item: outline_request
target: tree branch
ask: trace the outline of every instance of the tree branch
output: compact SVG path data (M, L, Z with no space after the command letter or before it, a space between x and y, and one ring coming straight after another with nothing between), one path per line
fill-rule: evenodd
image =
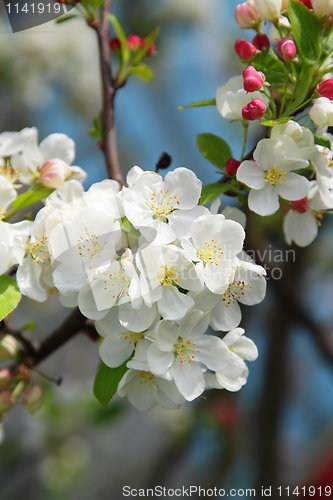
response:
M99 22L90 25L95 29L97 34L100 60L100 65L102 81L103 101L103 140L102 148L105 158L109 178L116 180L123 186L124 182L118 158L116 138L114 112L114 101L117 88L112 77L112 71L110 59L109 38L109 20L105 14L111 11L112 4L112 0L106 0L101 8L101 13Z

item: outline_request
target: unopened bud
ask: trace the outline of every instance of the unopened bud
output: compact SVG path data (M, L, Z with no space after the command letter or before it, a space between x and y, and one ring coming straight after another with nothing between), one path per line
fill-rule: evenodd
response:
M3 418L4 415L14 404L11 397L11 392L8 390L4 390L0 392L0 418Z
M244 82L244 89L248 92L253 92L258 90L261 89L265 80L265 76L262 72L256 71L254 67L253 66L249 66L244 70L243 74Z
M256 47L250 43L248 41L240 39L236 41L235 46L235 50L238 56L245 60L245 61L249 61L250 60L256 55L257 51Z
M277 49L282 58L286 61L291 61L295 56L297 52L296 45L290 38L286 37L279 41L277 45Z
M19 350L18 347L18 343L14 336L8 334L3 337L0 342L0 360L3 359L14 357L18 354Z
M333 79L328 79L328 80L321 82L318 87L318 91L321 97L326 97L332 101L333 101Z
M270 41L267 35L265 34L257 34L253 39L252 43L257 49L263 52L268 52L268 51L270 48Z
M291 201L289 204L290 208L295 211L299 213L304 213L307 211L308 207L308 200L305 196L305 198L295 201Z
M156 53L156 49L155 44L151 44L146 54L146 56L151 56L155 54Z
M316 15L319 19L330 16L333 12L333 0L312 0L312 6L314 11Z
M227 160L226 165L226 173L231 176L235 176L238 169L240 165L240 162L237 160L233 158L231 158Z
M64 183L67 178L71 176L71 171L70 167L67 163L62 160L55 158L47 161L40 169L40 177L39 181L42 185L51 189L55 189L61 187Z
M34 385L36 386L30 387L32 388L24 389L22 392L22 403L29 413L34 413L41 407L42 401L42 390L40 386Z
M120 41L118 37L111 37L109 41L109 47L112 52L117 52L121 50L121 45Z
M242 115L243 119L251 121L259 119L263 116L264 116L266 109L266 105L260 98L256 98L244 107L242 111Z
M256 10L254 6L253 0L248 0L243 3L236 6L235 13L235 18L237 23L243 28L253 28L258 24L260 20L260 16Z
M10 370L9 370L5 368L0 370L0 391L6 389L11 382L12 380L12 376Z

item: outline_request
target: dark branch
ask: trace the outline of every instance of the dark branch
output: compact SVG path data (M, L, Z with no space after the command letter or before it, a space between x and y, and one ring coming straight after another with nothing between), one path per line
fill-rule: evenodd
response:
M111 11L112 0L106 0L102 6L101 11L100 21L90 25L95 29L97 34L99 51L102 82L103 100L103 135L102 148L105 158L109 178L116 180L122 185L124 185L124 181L118 159L116 138L114 112L114 101L117 88L112 77L112 73L110 57L109 40L109 30L110 24L109 20L105 14Z

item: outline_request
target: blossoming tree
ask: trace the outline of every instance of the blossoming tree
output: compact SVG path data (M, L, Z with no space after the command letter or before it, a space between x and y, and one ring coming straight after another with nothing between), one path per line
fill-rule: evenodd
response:
M21 402L33 413L41 403L41 388L33 383L32 373L36 365L81 330L93 329L98 339L101 362L95 379L94 395L105 407L116 392L139 410L149 410L158 405L169 410L197 398L207 389L240 390L249 377L246 361L254 361L258 355L257 347L240 326L242 304L252 306L261 302L266 294L266 271L244 251L246 208L262 217L284 213L282 228L287 243L303 247L311 244L317 235L321 220L333 207L332 137L326 130L333 122L333 87L330 37L333 25L333 3L321 0L248 0L236 7L235 18L241 28L256 31L252 42L240 39L235 42L235 52L246 65L243 74L232 78L217 89L216 97L181 107L215 106L222 116L231 122L240 121L244 129L243 151L239 159L233 157L230 147L223 139L212 134L199 134L198 149L218 170L217 182L204 186L189 168L179 167L162 176L159 171L170 166L170 155L162 154L153 173L134 165L124 180L118 160L114 121L114 99L133 75L149 82L154 75L147 62L155 53L156 29L144 39L134 35L126 36L120 22L111 12L111 2L84 0L64 21L80 17L96 32L100 57L103 99L102 111L90 131L104 154L108 178L84 191L85 171L73 164L75 157L75 144L67 135L54 133L39 143L36 128L0 133L0 208L1 212L0 297L1 332L0 351L3 365L0 371L0 417L4 417L14 405ZM21 294L41 303L54 293L58 293L60 302L73 311L59 328L37 345L30 340L24 329L16 330L10 324L10 314L19 305ZM264 136L252 151L247 150L248 129L257 122L264 126ZM239 207L221 209L221 194L238 200ZM42 200L43 206L33 219L27 213L34 204ZM271 26L270 38L265 32L269 22Z

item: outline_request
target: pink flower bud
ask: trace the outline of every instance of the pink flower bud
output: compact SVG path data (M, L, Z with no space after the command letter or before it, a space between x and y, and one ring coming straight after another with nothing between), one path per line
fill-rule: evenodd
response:
M287 37L286 37L279 41L277 45L277 49L282 58L286 61L291 61L295 56L297 51L295 43Z
M240 39L236 41L235 46L235 50L238 56L247 61L251 60L255 55L257 52L257 50L255 46L245 40Z
M300 0L308 9L312 9L313 8L312 5L312 0Z
M305 196L305 198L295 201L291 201L289 204L290 208L293 210L294 210L299 213L304 213L307 211L308 207L308 200Z
M233 158L231 158L227 160L226 165L226 173L231 176L235 176L239 166L240 166L240 162L237 160Z
M109 41L109 47L112 52L117 52L121 50L121 45L120 41L118 37L111 37Z
M14 403L11 398L11 393L9 390L5 390L0 392L0 417L3 417L6 412L14 405Z
M243 74L244 82L244 89L248 92L253 92L258 90L261 89L265 80L265 75L261 72L256 71L254 67L253 66L249 66L244 70Z
M238 5L235 10L235 18L237 23L243 28L253 28L258 24L260 20L260 16L256 10L254 6L253 0L248 0L242 4Z
M143 39L136 35L129 35L127 41L127 45L129 50L133 51L137 50L142 47L143 43L144 43Z
M40 386L36 385L28 389L24 389L22 392L22 403L29 413L35 413L40 407L42 403L42 390Z
M67 178L72 175L70 167L67 163L59 159L55 158L47 161L40 169L40 177L39 181L42 185L51 189L54 189L62 186Z
M318 87L318 91L321 97L326 97L332 101L333 99L333 79L328 79L328 80L321 82Z
M156 49L155 44L151 44L151 46L149 48L147 54L146 52L146 56L151 56L155 54L156 53Z
M242 116L244 120L247 120L252 121L258 119L259 119L263 116L264 116L266 109L266 104L259 98L257 98L253 100L243 108L242 112Z
M257 34L253 39L252 43L257 49L263 52L267 52L270 48L270 42L268 36L265 34Z
M12 376L10 370L9 370L5 368L0 370L0 391L7 388L10 383L12 380Z

